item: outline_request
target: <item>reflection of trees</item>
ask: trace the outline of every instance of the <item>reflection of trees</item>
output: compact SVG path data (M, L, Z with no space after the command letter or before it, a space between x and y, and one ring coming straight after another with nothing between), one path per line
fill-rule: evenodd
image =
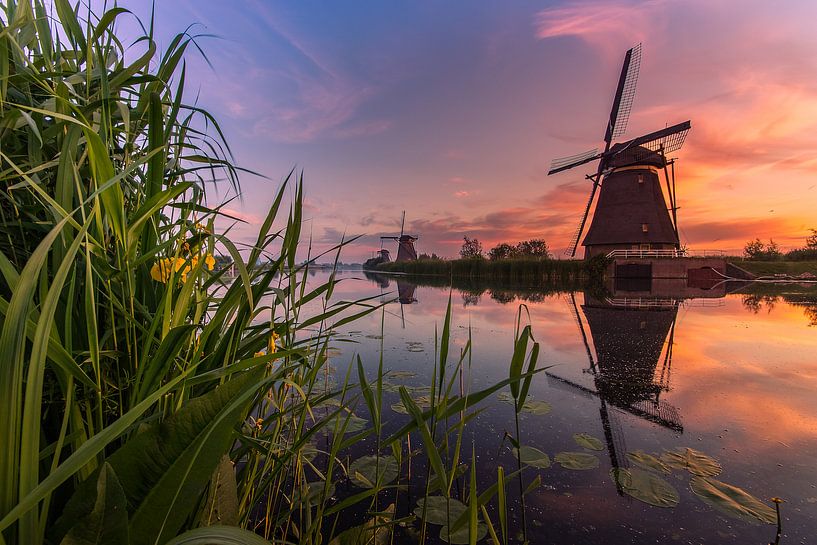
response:
M463 307L474 306L478 305L480 301L480 294L476 293L468 292L461 292L461 295L463 303Z
M804 313L809 321L809 327L817 326L817 304L813 305L808 305L804 306Z
M779 299L778 296L762 294L747 294L742 296L742 303L745 308L755 314L756 314L765 307L768 313L772 311Z
M495 300L501 304L508 304L513 302L516 298L516 293L512 291L504 290L491 290L491 299Z

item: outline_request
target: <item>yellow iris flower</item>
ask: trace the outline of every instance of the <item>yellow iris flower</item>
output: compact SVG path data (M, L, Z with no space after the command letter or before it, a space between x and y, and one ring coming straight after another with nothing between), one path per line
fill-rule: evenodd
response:
M268 347L268 353L272 354L276 352L277 350L276 342L280 337L278 334L273 331L272 331L269 338Z

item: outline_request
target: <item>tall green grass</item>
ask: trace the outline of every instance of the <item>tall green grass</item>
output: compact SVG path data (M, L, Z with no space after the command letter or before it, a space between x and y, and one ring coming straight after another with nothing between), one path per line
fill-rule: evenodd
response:
M318 286L306 285L307 271L298 266L303 204L302 180L290 174L278 187L254 244L241 248L215 228L221 209L207 206L205 196L212 184L227 184L238 191L239 173L216 119L185 96L185 55L199 37L183 32L163 52L157 50L152 24L128 47L116 30L117 21L132 14L118 6L97 14L81 3L30 1L0 3L0 359L0 544L86 543L356 543L387 538L398 523L393 505L406 500L399 487L381 471L396 463L398 484L416 452L409 447L412 437L423 444L421 459L428 462L426 493L448 497L461 473L464 428L475 416L473 407L498 390L531 377L517 363L533 356L518 342L509 378L482 391L469 392L461 379L470 357L470 342L457 358L449 355L450 307L439 336L428 407L421 407L405 387L398 390L410 419L388 435L383 425L384 374L382 359L374 381L368 379L361 361L333 371L331 345L336 329L378 308L372 300L346 301L334 298L334 275ZM475 544L480 523L491 526L486 506L497 493L504 499L504 481L477 492L473 456L464 515L445 517L449 534L466 529L466 540ZM346 459L374 438L375 472L367 477ZM238 274L234 280L211 266L213 254L230 254ZM358 482L360 491L333 500L336 483ZM366 513L366 524L349 529L346 514ZM355 411L369 416L364 426Z

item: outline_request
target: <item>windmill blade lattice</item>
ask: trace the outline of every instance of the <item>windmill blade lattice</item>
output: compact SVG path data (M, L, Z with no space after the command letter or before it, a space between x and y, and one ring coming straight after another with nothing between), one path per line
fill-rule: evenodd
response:
M622 148L615 151L616 154L627 153L627 157L633 161L639 161L644 159L652 153L661 151L665 154L679 150L683 146L686 137L691 127L690 121L686 121L675 125L634 139L623 144Z
M619 100L618 107L612 127L611 138L616 138L625 133L635 94L640 66L641 58L641 43L627 51L630 57L623 83Z
M598 148L594 148L594 149L570 156L554 159L552 161L548 175L567 170L596 159L600 157Z

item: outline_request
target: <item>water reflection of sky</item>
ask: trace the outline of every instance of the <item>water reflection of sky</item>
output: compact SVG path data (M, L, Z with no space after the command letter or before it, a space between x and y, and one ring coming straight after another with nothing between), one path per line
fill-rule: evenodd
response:
M772 496L784 497L784 543L808 543L817 532L817 329L812 325L815 299L799 298L795 304L769 297L759 302L748 295L733 294L719 300L683 301L677 309L667 390L660 394L661 401L677 409L683 424L683 433L653 423L614 406L606 404L616 445L623 451L643 450L656 453L679 446L693 447L719 459L724 469L719 479L742 488L764 500ZM646 543L651 542L764 544L773 540L774 527L753 525L727 518L700 501L688 489L688 478L676 473L667 478L681 493L681 503L676 509L659 509L618 495L608 473L612 463L607 451L600 453L601 468L586 472L570 472L557 467L539 471L545 485L530 496L528 506L537 525L529 522L535 543ZM506 377L519 303L525 303L536 340L541 344L540 365L553 365L549 372L592 390L597 389L569 296L555 293L535 301L497 302L489 290L478 296L452 291L452 338L454 355L473 337L472 388L480 388ZM435 328L441 328L450 290L419 286L413 294L415 304L388 304L385 310L383 343L386 369L415 371L419 377L406 382L413 385L427 384L433 364ZM571 435L583 431L604 440L601 399L539 374L534 380L530 396L550 402L555 410L547 416L522 415L522 441L549 453L577 449ZM499 404L479 417L469 433L489 471L483 476L489 483L497 464L513 467L513 457L499 449L503 432L511 430L512 408ZM344 345L336 365L341 368L355 352L372 366L376 365L380 340L367 337L380 332L381 316L378 312L344 328L345 335L356 344ZM577 307L595 359L598 355L599 326L608 330L607 342L619 342L626 321L609 312L590 332L586 296L576 293ZM346 274L335 292L335 298L356 299L383 291L385 299L398 297L395 281L385 289L357 274ZM623 361L639 351L636 341L623 347ZM666 355L666 339L662 337L661 359ZM388 417L402 423L401 416L389 412Z

